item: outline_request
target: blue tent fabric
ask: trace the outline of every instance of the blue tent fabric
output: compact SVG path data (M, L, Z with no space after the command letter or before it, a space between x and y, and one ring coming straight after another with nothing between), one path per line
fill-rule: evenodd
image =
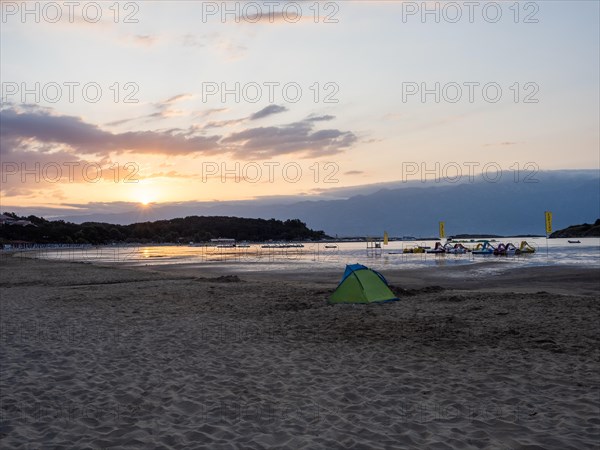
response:
M380 273L361 264L355 263L357 264L346 265L345 271L343 276L342 279L339 284L342 284L346 279L349 276L355 271L362 270L371 270L379 276L386 285L388 285L388 283L384 276Z
M340 280L340 284L349 276L356 270L367 269L367 267L363 265L359 264L354 264L350 265L346 265L345 271L341 281Z

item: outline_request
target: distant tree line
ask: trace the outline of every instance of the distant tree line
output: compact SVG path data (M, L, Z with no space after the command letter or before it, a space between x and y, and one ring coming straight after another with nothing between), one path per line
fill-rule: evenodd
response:
M92 222L77 224L61 220L51 221L36 216L20 217L13 213L3 213L12 218L29 220L33 225L25 226L2 224L0 228L0 242L8 243L16 241L25 241L35 243L99 244L122 243L174 243L203 242L218 238L231 238L241 241L265 241L270 240L281 241L320 240L327 237L323 231L315 231L308 228L305 223L297 219L292 219L283 221L274 219L269 220L216 216L195 216L126 225Z

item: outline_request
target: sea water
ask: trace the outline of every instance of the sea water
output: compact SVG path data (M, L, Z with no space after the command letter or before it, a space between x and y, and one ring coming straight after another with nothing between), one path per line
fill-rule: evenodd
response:
M536 249L536 253L511 256L475 255L468 253L459 255L445 254L404 254L403 249L418 246L435 247L435 241L392 241L378 249L367 249L366 242L306 243L301 247L264 247L260 244L251 244L246 247L189 246L179 245L101 246L70 249L40 249L24 252L21 256L84 262L113 263L133 265L192 264L225 265L237 270L294 270L301 266L308 268L335 269L346 264L361 263L374 268L382 269L469 265L485 262L497 264L498 269L529 266L558 265L600 267L600 238L579 238L580 243L569 243L567 239L524 238L515 237L499 239L494 244L511 242L518 247L521 241L525 240ZM473 248L478 242L466 242L465 246Z

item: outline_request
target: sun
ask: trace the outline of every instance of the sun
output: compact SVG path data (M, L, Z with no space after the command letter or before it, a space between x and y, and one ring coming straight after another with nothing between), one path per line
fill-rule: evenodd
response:
M147 184L143 185L140 183L134 187L130 194L131 201L136 203L142 207L146 207L156 202L160 194L156 186L149 185Z
M148 206L151 202L150 198L144 197L139 200L141 201L139 201L142 206Z
M145 190L144 191L140 193L137 197L137 201L138 201L140 205L145 207L156 201L155 200L154 196L151 191Z

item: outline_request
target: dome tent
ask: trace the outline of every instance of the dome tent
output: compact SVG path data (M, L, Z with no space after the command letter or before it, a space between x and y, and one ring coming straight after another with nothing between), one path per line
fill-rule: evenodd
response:
M351 265L347 265L344 275L338 286L329 299L329 304L348 303L370 303L394 301L398 299L390 289L384 277L379 273L360 264L355 264Z

